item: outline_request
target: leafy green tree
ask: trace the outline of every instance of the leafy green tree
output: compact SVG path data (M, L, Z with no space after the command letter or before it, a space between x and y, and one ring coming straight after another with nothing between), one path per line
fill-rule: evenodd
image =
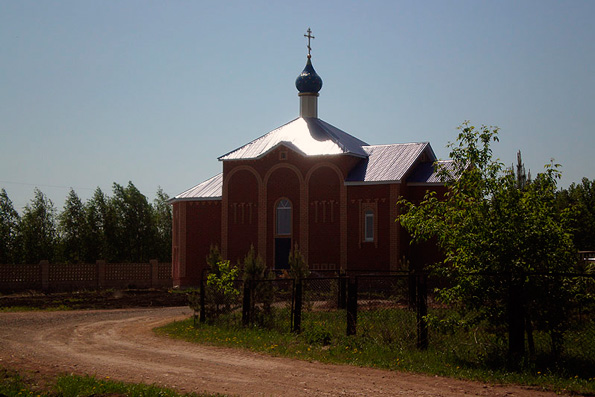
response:
M571 184L568 189L564 189L559 192L557 198L557 205L559 210L563 211L567 214L568 226L572 231L574 243L578 250L587 251L595 251L595 180L592 181L587 178L583 178L580 184Z
M98 187L91 198L85 203L85 213L87 228L84 238L86 261L91 262L100 259L111 261L118 260L119 253L118 250L117 222L115 212L111 205L111 200L104 194L102 190Z
M206 282L206 295L209 306L213 311L208 316L212 318L216 318L223 314L230 313L240 294L240 292L236 285L236 281L240 273L240 269L232 265L229 260L221 260L216 265L216 271L209 273Z
M114 182L113 189L114 195L110 201L118 221L116 234L119 240L115 242L117 249L118 259L131 262L136 261L146 262L152 258L155 254L154 249L156 239L152 209L145 196L131 182L125 187Z
M212 319L219 315L219 297L216 290L205 282L201 282L201 289L204 288L204 293L205 299L204 303L205 315ZM210 247L209 252L205 258L207 266L204 270L208 271L207 275L210 273L215 275L216 278L220 278L221 274L219 266L219 263L222 262L222 257L219 249L217 245L211 244ZM202 304L200 291L196 289L194 290L190 290L188 294L189 307L194 310L194 325L196 325L197 313L201 308L201 304ZM202 273L201 280L205 273Z
M14 208L12 202L9 198L5 189L4 188L0 190L0 263L17 263L20 258L20 218L18 213Z
M61 256L64 261L72 263L84 262L86 258L85 253L86 248L85 243L85 238L88 228L84 205L72 188L70 190L64 205L63 210L58 216L58 229L60 236L60 246Z
M169 197L161 188L158 188L155 200L154 198L152 209L153 209L155 230L157 240L154 255L162 261L171 261L172 241L172 206L168 203Z
M534 325L550 332L553 351L558 347L567 322L569 293L568 285L564 280L545 277L528 277L528 274L568 271L575 262L575 252L572 242L555 206L556 185L559 175L556 165L550 165L531 182L520 183L517 175L492 158L491 143L498 141L498 128L482 126L479 130L465 122L460 128L457 142L449 144L454 172L448 172L446 168L439 171L449 189L443 198L429 191L418 205L403 199L399 201L402 211L398 219L416 241L435 237L444 254L444 261L436 265L436 269L451 278L453 287L442 291L445 299L462 304L464 308L478 313L477 319L487 319L498 330L498 324L508 323L509 352L512 359L524 355L524 333L526 329L530 344Z
M51 200L36 188L34 191L34 198L24 208L21 224L21 230L23 242L23 258L25 263L36 263L42 260L53 260L55 255L57 242L56 221L56 210Z

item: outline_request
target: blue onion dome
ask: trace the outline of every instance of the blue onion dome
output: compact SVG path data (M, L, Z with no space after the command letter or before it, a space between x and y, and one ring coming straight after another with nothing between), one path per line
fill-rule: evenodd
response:
M296 87L300 93L318 93L322 87L322 81L321 77L317 74L312 65L310 57L308 57L306 66L301 73L297 78L295 83Z

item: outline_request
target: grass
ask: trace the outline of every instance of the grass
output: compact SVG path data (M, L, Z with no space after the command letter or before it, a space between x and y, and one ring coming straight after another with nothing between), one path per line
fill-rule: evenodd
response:
M65 311L74 310L74 308L70 306L64 304L60 304L60 305L52 307L48 307L22 306L0 307L0 313L17 312L40 311Z
M477 336L471 332L448 335L430 335L432 342L428 350L422 351L415 348L415 334L406 333L412 323L411 313L401 311L401 321L408 326L396 327L401 334L387 332L388 327L395 329L394 323L389 323L386 318L377 319L364 311L358 313L358 336L345 337L344 312L309 312L304 315L301 334L288 333L289 322L284 323L282 331L253 327L241 327L239 319L229 319L217 325L197 324L195 328L193 318L168 324L154 330L158 334L193 342L212 345L246 349L273 355L305 360L313 360L326 363L345 364L435 375L495 383L521 384L547 390L585 394L595 394L595 377L591 357L583 362L566 362L553 369L546 366L540 368L540 361L516 371L507 370L503 362L491 358L502 356L501 351L506 345L493 339L489 344L477 343Z
M0 368L0 396L47 396L74 397L118 395L145 397L176 397L180 396L199 397L206 397L223 396L219 394L199 394L195 393L185 394L180 394L171 389L163 388L153 385L127 383L110 380L109 378L101 379L91 376L67 375L58 376L49 380L40 380L24 374L4 368Z

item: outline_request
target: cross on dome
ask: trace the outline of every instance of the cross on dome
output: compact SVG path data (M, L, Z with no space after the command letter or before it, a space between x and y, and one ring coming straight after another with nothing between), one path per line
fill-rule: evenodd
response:
M304 34L304 37L308 38L308 46L307 44L308 52L308 58L311 58L311 39L313 39L316 37L310 34L313 32L311 31L310 26L307 31L307 34Z

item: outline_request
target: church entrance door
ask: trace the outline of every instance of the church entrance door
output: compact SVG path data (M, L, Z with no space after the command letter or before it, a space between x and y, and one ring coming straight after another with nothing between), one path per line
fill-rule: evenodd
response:
M292 232L292 205L288 198L282 198L277 201L275 215L275 221L276 225L275 230L275 250L274 254L275 258L275 269L289 269L289 256L291 248Z
M275 238L275 269L289 269L289 256L291 248L291 238Z

